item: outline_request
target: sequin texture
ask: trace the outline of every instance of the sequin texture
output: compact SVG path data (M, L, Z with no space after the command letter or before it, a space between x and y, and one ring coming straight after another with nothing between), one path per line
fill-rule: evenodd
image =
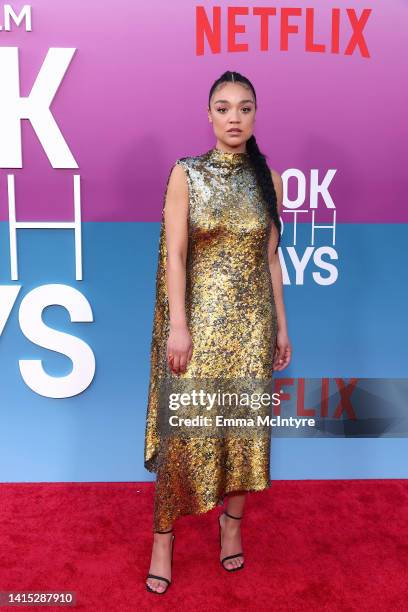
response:
M267 244L272 222L257 183L255 173L247 153L231 153L214 148L201 155L181 158L175 161L185 169L189 189L188 248L186 271L186 314L193 345L193 355L184 373L179 374L177 378L239 379L244 377L265 379L272 376L277 330L276 312L267 254ZM160 234L152 340L144 457L146 470L157 472L155 494L153 530L168 530L180 515L203 513L223 503L225 494L235 491L256 491L270 487L270 435L261 439L247 437L213 438L203 436L186 439L175 437L161 438L158 425L160 405L159 388L164 379L171 382L175 375L168 368L166 352L169 329L169 313L165 273L166 267L166 244L163 206Z

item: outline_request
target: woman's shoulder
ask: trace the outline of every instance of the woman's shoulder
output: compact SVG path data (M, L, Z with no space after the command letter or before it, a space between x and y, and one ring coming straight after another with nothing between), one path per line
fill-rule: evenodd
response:
M190 156L185 156L177 158L174 163L175 165L179 165L190 168L197 167L202 163L203 155L188 155Z
M282 180L281 175L274 169L268 166L270 172L272 177L272 179L276 188L276 184L278 184L283 181Z
M273 169L268 166L270 171L277 198L279 212L281 211L283 196L283 183L281 175L274 169Z
M204 153L193 155L189 155L177 158L174 163L186 167L198 169L203 166L205 166L209 156L209 151L205 151Z
M179 181L183 180L188 182L192 180L192 177L197 176L199 172L201 165L200 161L200 156L184 156L176 159L173 164L171 170L171 174L176 176Z
M173 161L170 171L170 181L181 184L182 183L187 183L191 181L191 177L195 175L194 170L199 168L199 161L201 156L194 156L190 155L177 158Z

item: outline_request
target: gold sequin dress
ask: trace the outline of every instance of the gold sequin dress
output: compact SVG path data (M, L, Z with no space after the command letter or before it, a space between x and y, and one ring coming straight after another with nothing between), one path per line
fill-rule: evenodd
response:
M157 473L156 479L153 530L163 531L171 528L175 519L181 515L203 513L223 503L225 494L235 491L256 491L270 487L270 426L266 436L240 435L209 436L192 432L189 436L161 435L160 418L163 411L160 390L165 382L171 390L176 380L185 382L219 380L226 382L253 379L271 379L277 331L276 311L267 254L267 243L272 222L257 183L255 173L247 153L224 152L214 147L202 155L179 158L175 163L185 168L189 190L189 236L186 269L186 315L193 346L192 357L184 373L175 374L168 368L166 352L169 329L169 312L166 281L166 245L163 207L160 235L152 341L144 457L145 469Z

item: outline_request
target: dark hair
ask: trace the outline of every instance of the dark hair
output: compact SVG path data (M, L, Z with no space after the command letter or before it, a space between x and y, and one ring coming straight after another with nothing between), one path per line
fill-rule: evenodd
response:
M278 242L274 253L276 253L281 240L281 229L282 225L277 208L277 198L270 170L266 162L266 156L260 151L254 134L246 141L246 150L249 156L250 161L255 171L256 177L264 199L267 204L270 215L278 231ZM237 82L244 85L251 90L255 101L255 107L257 108L256 94L252 83L244 76L237 72L226 71L214 82L209 93L208 106L209 110L211 98L214 92L222 83L231 82Z

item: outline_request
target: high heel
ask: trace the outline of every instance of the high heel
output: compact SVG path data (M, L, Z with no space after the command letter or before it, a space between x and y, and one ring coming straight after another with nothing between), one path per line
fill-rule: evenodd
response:
M231 568L225 567L224 562L230 559L238 557L243 555L243 551L235 554L224 557L220 562L222 566L226 571L230 572L239 570L244 568L244 562L239 566ZM220 548L222 548L222 536L221 517L221 513L218 518L219 530L219 538ZM242 517L236 517L230 514L226 510L222 513L229 517L240 521Z
M156 590L152 588L146 583L146 587L149 592L155 593L161 595L166 593L168 589L171 584L171 580L161 576L155 575L149 573L146 578L152 578L157 579L163 581L167 583L166 589L163 591L156 591ZM173 561L173 552L174 546L175 534L173 534L171 542L171 565ZM170 533L174 530L173 529L166 531L157 531L154 533Z

